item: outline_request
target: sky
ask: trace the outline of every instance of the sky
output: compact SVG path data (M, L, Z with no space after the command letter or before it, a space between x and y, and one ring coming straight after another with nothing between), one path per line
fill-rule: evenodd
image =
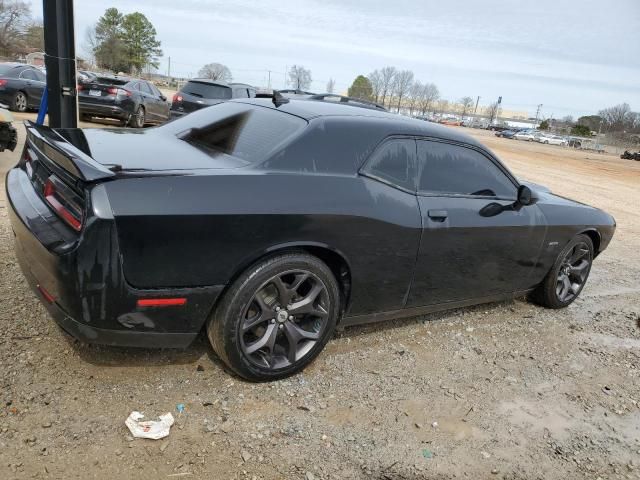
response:
M558 118L594 113L603 108L627 101L635 111L640 110L640 0L365 0L206 0L83 0L75 2L77 53L82 54L86 31L111 5L126 13L139 10L155 25L164 54L158 71L166 73L171 56L171 75L195 76L203 64L214 62L223 63L231 69L235 81L267 87L270 69L272 87L284 88L286 69L296 63L312 71L312 91L324 92L329 78L335 79L337 92L345 92L355 77L389 65L413 71L417 80L436 83L444 98L454 102L464 96L480 97L480 105L492 103L501 95L503 109L525 111L534 116L538 105L542 104L540 116ZM42 1L32 0L32 14L42 17Z

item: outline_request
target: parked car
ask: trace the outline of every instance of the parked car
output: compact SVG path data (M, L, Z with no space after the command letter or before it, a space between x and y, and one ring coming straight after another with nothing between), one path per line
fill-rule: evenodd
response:
M519 131L517 130L499 130L495 132L495 136L498 137L508 138L510 139Z
M345 326L512 298L529 292L540 305L559 309L572 303L584 287L593 261L611 242L616 221L604 211L554 195L544 187L520 182L489 150L471 137L441 126L355 105L315 100L290 100L278 95L273 99L232 100L193 113L153 129L138 131L107 129L53 129L28 122L25 149L19 163L6 177L7 205L20 264L27 280L56 321L69 333L85 342L152 347L186 347L204 327L216 353L236 374L251 380L270 380L297 373L320 353L338 325Z
M536 135L535 131L529 130L523 130L514 134L512 138L519 140L532 141L536 140Z
M41 101L46 84L46 78L44 73L39 69L29 65L18 63L0 63L0 102L7 104L12 111L24 112L30 109L38 109Z
M170 119L169 110L170 106L165 96L150 82L140 79L118 76L98 75L78 83L78 103L80 116L84 120L88 120L93 117L113 118L119 120L123 126L127 125L137 128L141 128L146 124L160 124Z
M619 155L621 159L626 159L640 161L640 152L637 152L633 153L627 150L625 150L623 154Z
M575 148L581 148L582 146L582 139L580 138L572 137L568 137L567 142L568 142L568 146Z
M455 118L444 118L446 119L441 119L438 123L445 125L452 126L462 126L463 121Z
M176 118L205 107L213 105L235 98L252 98L256 96L256 89L250 85L239 83L232 83L228 84L225 82L207 79L191 79L173 96L171 107L171 114L172 118Z
M566 138L558 135L542 134L537 139L538 142L545 144L558 145L565 146L569 143Z

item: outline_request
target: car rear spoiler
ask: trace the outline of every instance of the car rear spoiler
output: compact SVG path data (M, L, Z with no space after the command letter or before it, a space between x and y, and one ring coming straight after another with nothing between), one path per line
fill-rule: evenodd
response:
M35 124L34 122L28 120L24 122L27 133L27 142L30 142L46 156L50 160L65 170L72 176L86 182L92 182L114 177L116 174L105 166L96 161L87 154L67 140L59 133L55 130L49 127Z

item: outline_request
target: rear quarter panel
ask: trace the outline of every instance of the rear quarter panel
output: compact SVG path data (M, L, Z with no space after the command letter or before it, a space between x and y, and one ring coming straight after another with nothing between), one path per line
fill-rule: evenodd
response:
M408 290L414 266L421 226L416 197L369 179L353 175L287 174L261 174L251 171L243 174L189 175L124 179L105 184L115 217L123 260L124 274L128 282L139 288L178 287L228 284L240 272L268 252L297 245L324 246L342 256L350 266L352 285L350 314L359 314L401 308Z

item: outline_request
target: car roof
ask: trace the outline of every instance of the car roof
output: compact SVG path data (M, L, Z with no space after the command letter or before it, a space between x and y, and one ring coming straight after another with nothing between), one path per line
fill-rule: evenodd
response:
M390 133L398 135L412 135L436 138L469 144L487 149L473 138L452 128L383 111L360 107L345 103L289 98L287 103L283 103L276 107L271 99L265 98L243 98L230 100L232 102L245 103L277 110L303 118L308 121L322 117L349 117L355 120L359 118L386 124Z

